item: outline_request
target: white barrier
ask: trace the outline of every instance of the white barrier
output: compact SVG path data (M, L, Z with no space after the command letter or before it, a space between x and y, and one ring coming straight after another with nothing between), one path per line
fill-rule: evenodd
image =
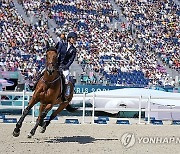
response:
M151 106L151 100L156 99L163 99L176 100L180 100L180 97L169 97L165 96L163 97L149 96L121 96L113 95L109 96L100 94L96 95L98 94L95 95L95 93L90 93L92 94L86 94L85 98L92 98L92 108L86 109L88 108L82 109L85 110L92 110L92 123L94 123L94 115L95 111L138 111L139 113L139 119L138 123L141 124L141 112L143 112L147 111L148 113L148 119L147 124L150 124L150 113L153 112L168 112L166 111L175 112L180 112L180 109L152 109ZM139 104L138 108L95 108L95 104L96 100L95 99L97 98L107 98L105 99L112 98L128 98L139 99ZM142 109L141 107L142 103L142 99L148 99L148 105L147 109ZM82 102L85 103L85 101ZM85 106L85 105L86 104L82 105ZM83 122L84 124L84 121Z
M141 112L143 111L147 111L148 113L148 119L147 123L150 124L150 113L153 112L168 112L166 111L175 112L180 112L180 109L151 109L151 100L154 99L165 99L176 100L180 100L180 97L165 97L167 96L161 97L154 97L150 96L146 97L138 96L116 96L110 95L112 96L100 95L100 94L98 95L94 93L87 94L83 93L84 94L74 94L74 98L78 97L83 99L78 99L83 101L83 107L78 109L83 111L82 116L82 123L85 123L85 111L92 111L92 124L94 124L94 119L95 111L134 111L138 111L139 113L139 122L137 123L141 124ZM22 113L23 112L26 106L25 103L25 101L29 101L30 96L34 95L33 94L33 92L28 92L24 91L20 92L0 91L0 109L22 109ZM138 99L139 101L139 106L136 108L95 108L96 97L97 98L106 98L104 99L113 98L129 98ZM22 106L15 106L12 102L12 105L6 106L7 105L2 105L2 102L9 101L15 102L16 101L21 101L21 100L1 100L1 97L2 95L7 96L22 96L22 101ZM148 108L146 109L142 109L141 104L142 106L142 99L148 99ZM92 107L85 107L86 100L87 98L92 99ZM32 115L32 120L34 123L35 119L35 106L31 109L33 110ZM53 107L54 110L58 109L56 108L58 107ZM25 100L26 96L29 99Z

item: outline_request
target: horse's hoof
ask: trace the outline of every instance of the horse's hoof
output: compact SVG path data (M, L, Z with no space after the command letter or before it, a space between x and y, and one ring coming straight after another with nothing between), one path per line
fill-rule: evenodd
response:
M20 130L18 131L14 130L13 133L13 134L14 137L18 137L20 134Z
M28 138L32 138L32 136L33 136L30 132L27 137Z
M38 132L43 133L46 131L46 127L40 127L40 131Z

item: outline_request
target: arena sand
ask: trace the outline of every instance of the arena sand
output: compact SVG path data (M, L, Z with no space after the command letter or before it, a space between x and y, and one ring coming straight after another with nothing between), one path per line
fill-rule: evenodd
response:
M135 124L129 125L118 125L114 123L110 123L106 125L94 124L73 124L53 123L49 126L44 134L39 133L38 129L36 133L31 139L27 139L27 135L32 128L34 124L29 122L25 122L22 127L20 136L16 138L12 136L13 129L15 128L15 124L8 124L0 123L0 154L61 154L103 154L107 153L114 154L128 153L133 154L146 154L144 153L157 154L155 153L162 154L167 153L176 154L180 153L180 140L175 140L180 138L180 126L175 126L167 124L162 126L146 125L139 125ZM152 139L158 139L156 140L149 140Z

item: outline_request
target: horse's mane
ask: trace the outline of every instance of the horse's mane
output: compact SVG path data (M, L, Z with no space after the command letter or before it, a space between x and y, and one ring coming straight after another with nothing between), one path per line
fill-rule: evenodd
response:
M55 51L57 54L57 50L54 46L50 46L47 50L46 53L49 51Z

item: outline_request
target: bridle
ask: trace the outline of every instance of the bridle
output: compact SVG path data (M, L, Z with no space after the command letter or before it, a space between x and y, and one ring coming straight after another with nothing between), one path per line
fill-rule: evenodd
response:
M55 62L47 62L46 65L45 69L46 69L48 75L51 76L52 76L55 71L58 71L58 62L57 61ZM48 81L44 80L43 76L42 78L42 81L46 84L52 84L59 80L61 77L61 73L59 73L59 75L52 81Z
M60 72L57 78L56 78L52 81L48 81L44 80L43 75L41 79L45 84L53 84L60 79L61 79L61 72ZM56 68L52 70L51 74L52 73L53 75L54 71L58 71L57 66L57 64L55 63L51 63L47 63L46 70L49 76L50 74L50 73L48 69L48 64L50 65L51 64L53 65L53 69L54 67ZM62 82L62 81L61 80L61 82Z
M54 63L53 60L51 59L53 61L50 62L47 61L46 65L46 69L48 73L48 75L53 75L53 73L56 69L57 70L58 63L57 62L58 55L57 53L56 60ZM48 53L47 51L46 55L47 53ZM47 55L47 56L48 56L49 55Z
M56 69L57 71L57 63L47 63L46 65L46 69L48 73L48 75L52 75L53 74ZM51 68L50 66L51 64Z

